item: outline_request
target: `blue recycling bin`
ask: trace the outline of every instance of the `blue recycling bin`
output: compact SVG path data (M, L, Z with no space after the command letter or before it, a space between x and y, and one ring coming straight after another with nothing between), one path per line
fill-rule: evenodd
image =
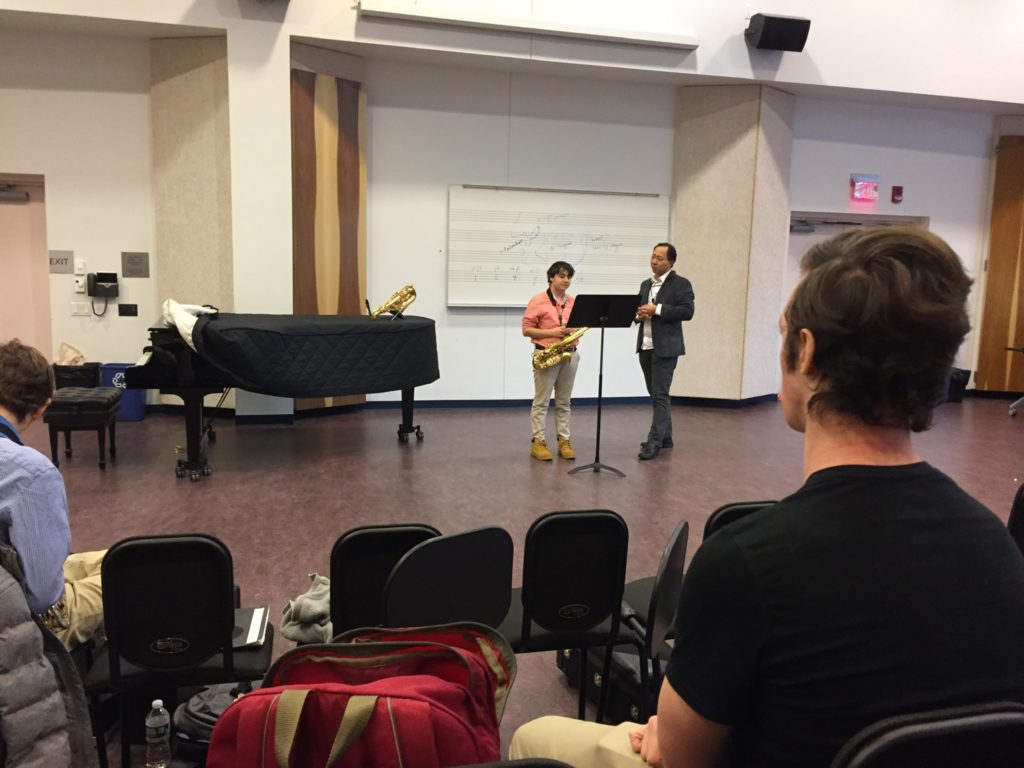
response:
M116 387L121 390L121 400L120 409L117 417L118 421L141 421L145 416L145 390L137 389L126 389L124 372L132 364L112 363L106 363L101 366L101 375L102 385Z

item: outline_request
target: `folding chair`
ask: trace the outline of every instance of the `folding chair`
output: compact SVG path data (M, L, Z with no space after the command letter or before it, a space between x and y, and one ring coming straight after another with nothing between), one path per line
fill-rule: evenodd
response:
M831 768L972 768L979 765L988 768L1008 768L1020 766L1024 755L1024 704L1013 702L995 702L952 708L940 709L884 719L860 731L848 741L832 761Z
M587 673L586 647L601 646L606 648L603 679L607 679L612 649L616 644L637 643L634 635L620 631L620 617L628 544L628 528L621 516L609 510L551 512L538 518L530 527L525 540L522 588L513 590L509 613L499 629L517 653L521 653L571 648L580 650L581 679L578 717L585 720ZM604 685L598 704L597 719L602 720L607 700L607 689Z
M711 535L726 526L753 513L778 503L774 500L766 500L762 501L736 502L726 504L721 506L711 513L706 521L703 534L703 540L707 540Z
M646 700L639 714L639 721L644 722L656 709L656 700L663 673L663 664L667 662L671 650L666 641L671 633L681 590L688 542L689 525L684 520L677 525L670 536L662 555L657 572L647 593L647 602L634 605L631 600L643 599L645 590L635 589L630 595L630 583L626 585L622 607L622 622L642 640L644 653L637 657L637 679ZM613 662L625 658L623 654L615 652ZM650 663L641 667L640 662L645 658Z
M214 537L202 534L138 536L120 541L110 548L101 566L107 652L100 651L84 682L95 710L100 694L120 693L122 765L128 768L130 757L130 710L125 693L144 693L196 685L261 679L269 666L273 648L273 627L268 625L264 644L250 648L233 649L235 597L232 558L226 546ZM105 737L94 716L94 728L101 765L106 766Z
M440 535L440 531L428 524L362 526L347 531L338 538L332 549L330 561L330 610L333 632L336 636L350 629L381 626L384 620L383 607L384 588L388 578L397 563L408 551L421 542Z
M384 590L384 625L391 627L422 626L471 620L497 629L508 612L512 588L513 541L507 531L498 527L484 527L464 532L431 538L415 546L404 555L392 571Z

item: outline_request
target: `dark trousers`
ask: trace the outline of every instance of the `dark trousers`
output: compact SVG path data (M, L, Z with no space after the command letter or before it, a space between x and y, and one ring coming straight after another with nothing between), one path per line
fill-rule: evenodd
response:
M641 350L638 355L648 392L652 398L653 410L652 421L647 441L660 448L664 440L672 437L672 428L669 390L679 357L662 357L655 354L653 350Z

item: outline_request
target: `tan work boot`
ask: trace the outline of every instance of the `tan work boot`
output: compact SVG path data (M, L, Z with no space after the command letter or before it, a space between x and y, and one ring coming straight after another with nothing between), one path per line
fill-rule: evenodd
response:
M536 459L543 461L550 461L553 459L553 455L549 449L545 440L541 440L533 439L531 445L531 456Z
M572 447L571 442L569 438L564 438L558 437L558 449L559 455L562 459L573 460L576 458L576 454Z

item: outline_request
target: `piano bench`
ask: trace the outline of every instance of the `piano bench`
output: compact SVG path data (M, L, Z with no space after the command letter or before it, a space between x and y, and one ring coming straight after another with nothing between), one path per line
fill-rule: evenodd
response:
M108 429L110 438L110 455L113 460L116 456L116 444L115 431L117 414L120 408L121 391L114 387L63 387L56 390L50 405L44 414L43 420L49 427L50 444L53 464L59 468L58 449L58 433L63 431L65 436L65 456L72 456L71 431L92 430L97 431L99 450L99 468L105 469L105 436Z

